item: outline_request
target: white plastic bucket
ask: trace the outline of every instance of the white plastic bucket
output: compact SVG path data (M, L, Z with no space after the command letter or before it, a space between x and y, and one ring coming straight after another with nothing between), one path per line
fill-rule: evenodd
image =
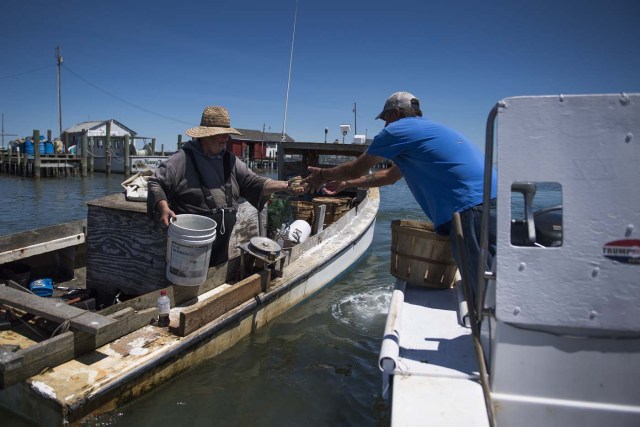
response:
M166 270L166 278L174 284L190 286L196 286L205 282L207 277L212 245L216 237L216 221L204 216L188 214L182 214L170 219L167 237Z
M297 243L302 243L307 240L311 233L311 226L304 220L295 220L289 227L287 238L291 241Z

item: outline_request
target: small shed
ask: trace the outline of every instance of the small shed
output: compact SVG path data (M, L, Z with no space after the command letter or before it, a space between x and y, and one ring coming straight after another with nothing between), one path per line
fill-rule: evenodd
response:
M243 135L231 135L232 150L235 155L249 161L265 159L269 158L276 159L277 144L282 138L282 134L275 132L263 132L262 130L242 129L237 129ZM295 142L295 140L285 133L285 137L284 142Z
M107 124L111 122L110 136L122 139L128 134L132 141L137 134L138 133L114 119L108 119L110 120L90 121L79 123L63 131L61 138L70 145L81 145L83 131L87 131L87 137L106 137Z

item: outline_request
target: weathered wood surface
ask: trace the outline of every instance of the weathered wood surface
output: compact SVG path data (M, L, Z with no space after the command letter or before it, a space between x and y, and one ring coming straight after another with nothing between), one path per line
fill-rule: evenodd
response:
M80 332L76 332L75 337L75 356L81 355L115 340L147 325L157 318L158 312L157 307L152 307L140 311L136 311L132 308L128 308L115 312L108 317L115 320L116 324L112 327L106 330L101 334L94 337L88 334Z
M126 201L123 192L89 202L87 249L87 287L97 292L99 306L110 304L117 293L129 296L141 295L168 287L171 283L166 279L166 262L167 228L147 216L145 203ZM233 230L229 246L229 258L239 255L238 244L258 235L258 213L249 203L242 203L239 208L236 225Z
M87 234L87 288L96 291L98 306L111 304L118 293L122 296L137 295L163 288L169 285L165 275L166 261L166 229L146 216L146 203L125 201L124 194L115 194L88 203Z
M36 374L48 367L53 367L72 359L74 355L74 336L73 332L66 332L37 344L17 351L4 351L0 348L0 389L19 382Z
M189 334L241 304L246 301L257 296L263 290L262 280L260 274L255 274L233 285L224 285L227 287L211 297L201 302L180 311L180 318L179 325L175 328L171 328L171 331L183 337Z
M0 303L8 306L13 307L58 323L69 321L72 329L86 332L92 335L98 335L104 332L114 325L117 321L104 316L74 307L70 306L63 302L44 298L28 293L23 292L4 286L0 286Z
M69 331L37 343L26 343L18 339L20 335L15 333L8 336L0 335L0 379L0 388L22 381L38 373L48 367L53 367L89 352L143 327L151 323L157 316L157 308L153 307L137 312L129 307L104 318L111 322L109 327L104 329L98 334L87 333L86 328ZM86 314L94 315L94 320L103 317L87 312L75 318L87 320ZM69 312L83 311L69 306ZM70 327L74 329L73 319ZM16 345L11 345L14 341Z
M36 255L82 244L85 240L86 220L80 220L57 225L0 237L0 264L2 264Z

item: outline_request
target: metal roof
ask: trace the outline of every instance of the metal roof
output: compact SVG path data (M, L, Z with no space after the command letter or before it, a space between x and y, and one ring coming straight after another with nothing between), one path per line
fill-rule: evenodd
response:
M235 128L244 135L232 135L232 140L243 141L253 141L258 142L262 141L263 133L261 130L243 129ZM276 143L281 141L282 133L272 132L264 132L264 142L272 143ZM295 140L285 133L285 142L295 142Z
M118 121L113 119L108 120L88 121L79 123L63 131L70 134L77 133L81 133L85 130L94 130L101 127L106 125L106 123L110 121L120 127L124 130L128 131L132 136L136 136L138 132L136 132L124 125Z

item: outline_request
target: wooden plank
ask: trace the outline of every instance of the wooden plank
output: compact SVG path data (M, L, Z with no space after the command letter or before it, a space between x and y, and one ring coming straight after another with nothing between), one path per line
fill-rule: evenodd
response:
M115 328L117 324L117 320L95 313L84 310L78 309L84 312L84 313L78 316L70 318L70 327L74 330L86 332L93 335L103 334L110 330Z
M150 292L112 306L107 307L99 311L99 314L105 315L109 315L125 308L130 307L136 310L142 310L149 307L155 306L161 291L165 289L171 301L172 307L184 304L190 301L197 299L198 295L202 294L223 284L235 278L240 262L239 257L235 257L224 264L218 267L209 268L207 279L204 284L197 286L177 286L173 285Z
M211 298L186 309L180 312L180 322L177 328L170 327L170 330L180 336L185 336L196 330L244 302L258 295L262 290L262 280L260 274L254 274L222 291Z
M92 335L82 332L75 332L75 355L78 356L104 345L145 326L151 323L151 321L157 318L158 312L157 307L152 307L144 310L136 311L131 308L127 308L114 313L109 317L117 322L113 327L105 328L103 333L96 335Z
M5 286L0 286L0 302L13 307L59 323L85 313L85 310L75 308L56 300L52 300L16 290Z
M49 367L53 367L72 359L74 355L74 336L73 332L66 332L47 340L16 352L6 353L0 352L0 389L24 380L38 373L44 369Z
M18 291L35 295L30 289L24 287L12 280L7 280L6 286L7 286Z
M3 252L0 253L0 264L2 264L26 258L33 256L58 250L81 244L85 242L85 237L84 233L80 233L74 235L29 246L21 247Z
M17 233L0 237L0 248L2 248L2 252L8 251L24 247L41 244L53 240L84 233L87 224L86 220L78 220L65 223Z
M48 299L16 290L5 286L0 286L0 302L7 305L55 322L60 323L69 320L72 328L76 330L81 330L94 335L102 333L117 321L101 315L67 305L66 303L55 300Z

